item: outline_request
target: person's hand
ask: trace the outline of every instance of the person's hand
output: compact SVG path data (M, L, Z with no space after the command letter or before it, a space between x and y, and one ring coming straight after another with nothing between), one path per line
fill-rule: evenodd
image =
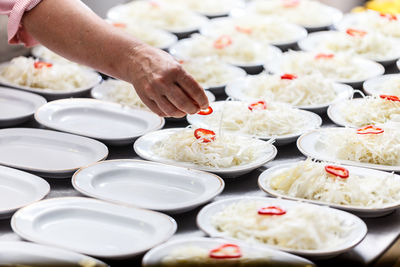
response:
M194 114L203 109L207 108L209 104L208 99L204 91L196 81L188 74L183 70L182 66L167 53L163 51L144 44L143 46L136 48L132 60L134 65L132 67L132 77L131 82L135 88L137 93L146 106L161 117L182 117L188 114Z

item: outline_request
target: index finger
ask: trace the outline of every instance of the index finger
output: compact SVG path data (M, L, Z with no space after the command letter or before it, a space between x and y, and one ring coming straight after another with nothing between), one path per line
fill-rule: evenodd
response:
M194 78L183 70L176 76L177 83L187 94L189 96L197 103L200 108L204 109L208 107L209 105L208 99L203 88L196 82Z

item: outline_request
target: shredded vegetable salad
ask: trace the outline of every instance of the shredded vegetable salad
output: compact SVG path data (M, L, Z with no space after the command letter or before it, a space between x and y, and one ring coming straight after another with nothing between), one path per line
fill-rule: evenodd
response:
M334 80L362 80L368 78L368 73L366 73L365 69L361 68L355 57L350 57L347 55L340 54L329 57L318 57L318 54L309 52L290 51L285 53L281 65L281 71L285 73L295 73L298 75L305 75L318 74L322 75L326 78Z
M349 123L357 127L359 127L371 124L382 124L394 119L400 118L400 101L393 101L383 98L379 96L368 96L362 99L348 100L345 104L340 106L341 108L339 109L344 119Z
M118 103L122 105L130 107L135 108L147 109L146 105L143 103L137 94L132 84L125 82L120 80L108 79L100 85L109 89L106 94L106 98L112 102Z
M0 77L10 83L21 86L25 86L37 89L48 89L56 91L75 91L92 83L94 77L94 73L88 76L88 70L75 64L54 64L38 61L32 58L22 57L19 57L12 59L10 63L0 70Z
M120 14L118 14L119 22L130 22L135 23L138 21L142 23L147 23L166 30L173 31L183 31L189 29L194 29L198 28L208 20L204 17L199 15L182 6L165 3L161 1L150 1L138 0L123 5L124 8L120 10ZM115 17L110 19L115 20Z
M195 137L195 130L188 128L174 132L163 140L155 144L152 149L159 156L169 159L181 162L188 162L203 166L218 168L225 168L243 165L258 159L263 153L271 147L269 142L255 141L256 139L242 137L237 135L229 134L218 135L203 142Z
M287 169L273 173L269 181L269 186L274 190L281 194L292 197L314 200L332 204L339 204L341 205L374 208L383 208L394 203L400 202L400 179L392 173L377 177L373 175L358 176L350 171L348 177L344 179L326 172L327 163L319 163L309 159L305 161L302 161Z
M177 5L184 6L188 8L193 11L208 15L229 13L233 8L237 7L241 7L243 4L242 0L217 0L219 1L211 0L200 0L202 1L196 0L160 0L168 4L172 4Z
M383 132L379 133L365 134L359 134L357 130L349 128L329 129L322 135L320 140L325 146L327 152L339 159L359 162L364 163L377 164L393 166L400 165L400 130L390 127L386 127Z
M216 58L196 58L198 59L184 60L180 60L181 64L186 71L191 74L198 83L205 88L224 86L230 81L242 76L245 76L245 72L232 66L222 62Z
M379 88L380 93L392 95L400 96L400 75L392 78L391 78L384 82L382 84Z
M303 26L310 27L325 25L329 25L333 23L335 19L331 8L317 1L303 0L299 1L291 0L267 0L269 1L261 0L255 0L250 3L249 8L250 11L261 15L274 16L278 16L287 20L293 23L299 24Z
M268 101L272 101L283 102L295 106L307 106L327 104L335 100L337 94L334 87L334 83L330 80L324 79L321 75L315 74L307 76L300 76L297 78L292 80L286 79L282 79L280 75L267 75L264 73L246 78L250 83L242 91L248 96L259 99L264 99Z
M344 242L345 238L353 228L337 215L328 208L307 204L300 204L286 210L285 214L281 215L259 215L258 210L269 205L261 201L246 201L245 200L229 205L214 215L211 219L211 224L220 232L227 236L253 243L259 243L292 249L315 250L329 249L339 246ZM278 208L284 209L283 206Z
M204 118L204 122L212 129L219 129L220 124L223 130L242 133L255 136L280 136L292 134L299 134L305 130L308 126L309 116L302 111L291 107L285 104L275 103L270 102L265 104L265 109L257 109L257 110L249 108L250 103L235 101L228 101L224 102L216 102L219 104L219 108L209 115Z

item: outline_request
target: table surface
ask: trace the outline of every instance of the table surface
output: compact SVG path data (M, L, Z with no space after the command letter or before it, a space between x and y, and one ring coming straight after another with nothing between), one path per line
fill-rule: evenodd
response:
M357 246L346 253L331 259L317 262L318 266L326 266L341 263L351 264L351 266L364 266L371 263L386 251L400 235L400 209L385 217L364 219L368 227L368 233L365 239ZM278 147L278 154L275 160L256 170L241 177L233 179L225 179L226 185L224 190L221 195L217 196L214 200L219 200L237 196L266 196L266 194L258 188L257 179L261 172L267 168L281 164L306 159L297 149L295 143ZM171 216L177 221L178 227L178 231L170 240L188 237L200 237L206 235L196 227L196 217L200 208L181 214ZM71 179L45 179L50 183L51 191L47 198L51 198L69 196L83 196L72 188ZM108 159L136 159L140 158L134 152L132 145L120 147L109 147L110 152ZM19 240L18 236L12 232L10 225L10 219L0 220L0 241L11 240ZM141 256L136 258L120 261L113 261L103 260L112 266L121 265L140 266ZM183 127L187 125L186 121L180 122L176 122L167 121L165 128L179 127ZM23 127L40 128L42 127L32 120L18 127ZM325 114L323 117L323 127L333 126L333 124ZM399 72L394 67L388 69L387 73Z

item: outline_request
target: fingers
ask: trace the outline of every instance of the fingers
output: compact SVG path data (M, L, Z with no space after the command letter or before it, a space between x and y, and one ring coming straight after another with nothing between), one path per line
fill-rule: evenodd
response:
M176 81L179 86L183 89L186 94L192 98L199 107L203 109L207 108L209 104L208 99L202 87L197 83L193 77L188 74L182 69L180 69L176 76Z
M194 100L185 93L182 88L175 84L172 84L169 89L166 95L166 96L171 103L177 108L181 111L182 111L189 114L193 114L197 113L200 109L198 105L194 103Z
M167 117L168 115L161 110L158 106L157 103L150 99L146 97L142 98L141 98L143 102L148 108L159 116L162 117Z
M166 96L162 96L156 100L157 103L159 107L167 116L177 118L181 118L185 116L186 114L186 113L180 110L170 102L168 98Z

